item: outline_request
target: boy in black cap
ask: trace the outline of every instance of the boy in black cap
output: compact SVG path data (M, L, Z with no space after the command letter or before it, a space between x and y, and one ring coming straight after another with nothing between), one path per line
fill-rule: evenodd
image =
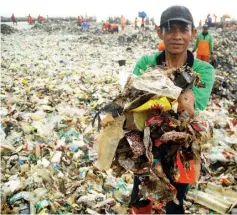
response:
M191 68L196 72L200 74L201 81L205 84L204 88L193 87L192 92L196 100L195 105L195 110L204 110L208 103L214 81L214 68L209 64L200 60L195 59L192 53L188 49L191 40L193 40L196 34L196 30L194 26L192 14L190 12L185 6L171 6L162 13L160 21L160 25L157 31L160 38L165 44L165 50L162 52L158 52L151 56L143 56L137 63L134 69L133 74L138 76L142 75L142 72L147 70L147 66L164 65L170 69L174 68L178 69L183 66L187 71ZM188 185L195 182L198 178L199 174L199 170L194 168L193 160L190 161L190 171L185 170L177 156L176 162L179 169L180 175L176 180L171 182L177 191L177 197L179 204L172 201L166 204L166 214L184 214L183 202ZM131 197L131 203L133 210L136 214L150 214L152 211L152 199L141 200L142 196L139 195L139 185L141 182L139 176L134 176L134 186ZM169 169L169 165L161 160L161 164L168 178L171 178L167 170ZM168 155L164 153L170 150L166 148L163 152L163 158Z

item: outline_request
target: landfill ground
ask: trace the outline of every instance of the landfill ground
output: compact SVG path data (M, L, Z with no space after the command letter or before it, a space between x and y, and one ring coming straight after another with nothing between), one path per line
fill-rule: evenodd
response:
M100 25L92 24L89 29L83 29L74 22L63 22L57 23L37 24L27 29L16 29L12 26L1 24L1 92L0 96L1 104L0 110L1 122L0 126L1 154L1 214L125 214L132 213L129 204L130 195L133 185L133 174L128 171L119 178L114 177L111 170L101 172L93 166L97 157L93 147L97 130L92 127L91 123L96 111L114 99L120 92L128 74L131 74L136 63L142 56L152 54L158 51L156 47L159 40L153 26L145 31L134 30L132 26L127 26L124 33L112 34L102 31ZM212 124L214 137L202 146L201 158L202 162L201 175L198 183L191 186L184 203L186 213L193 214L221 214L236 213L237 193L237 30L231 29L212 29L210 31L214 38L214 62L216 69L216 77L211 100L205 111L198 113ZM153 214L159 214L165 213L163 205L156 201L153 205ZM120 60L125 60L125 66L119 66Z

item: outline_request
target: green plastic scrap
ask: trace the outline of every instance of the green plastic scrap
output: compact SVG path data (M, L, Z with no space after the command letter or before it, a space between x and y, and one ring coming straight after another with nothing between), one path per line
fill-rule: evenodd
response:
M120 178L119 182L116 186L116 189L120 191L122 193L126 193L128 190L127 185L123 178Z
M36 212L38 212L44 208L48 206L49 206L50 202L49 200L41 200L39 201L35 204Z
M36 157L32 154L30 154L28 155L29 161L37 161Z

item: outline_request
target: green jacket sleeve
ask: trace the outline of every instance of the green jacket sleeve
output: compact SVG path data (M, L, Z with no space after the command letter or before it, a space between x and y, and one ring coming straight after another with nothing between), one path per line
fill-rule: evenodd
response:
M196 100L195 107L196 110L204 110L208 104L210 96L214 82L215 75L214 72L214 68L209 64L200 60L195 59L194 63L193 68L194 71L200 74L201 81L206 84L205 88L201 88L195 87L193 88L193 92L195 96Z
M211 35L210 36L209 42L210 50L211 54L213 51L213 39Z
M142 74L140 70L146 71L148 66L154 65L158 64L156 62L156 57L162 52L158 52L153 55L149 55L148 57L148 55L144 56L137 62L133 71L133 74L137 76L143 75Z

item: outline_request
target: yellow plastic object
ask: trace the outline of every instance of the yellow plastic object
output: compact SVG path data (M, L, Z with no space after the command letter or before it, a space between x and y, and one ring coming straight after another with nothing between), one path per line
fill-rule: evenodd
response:
M172 108L170 103L166 97L162 97L158 99L152 99L148 101L142 105L132 110L134 112L140 112L152 109L155 109L162 108L163 111L168 111L172 109L170 108Z
M23 79L22 82L23 85L27 85L28 83L29 82L25 79Z

